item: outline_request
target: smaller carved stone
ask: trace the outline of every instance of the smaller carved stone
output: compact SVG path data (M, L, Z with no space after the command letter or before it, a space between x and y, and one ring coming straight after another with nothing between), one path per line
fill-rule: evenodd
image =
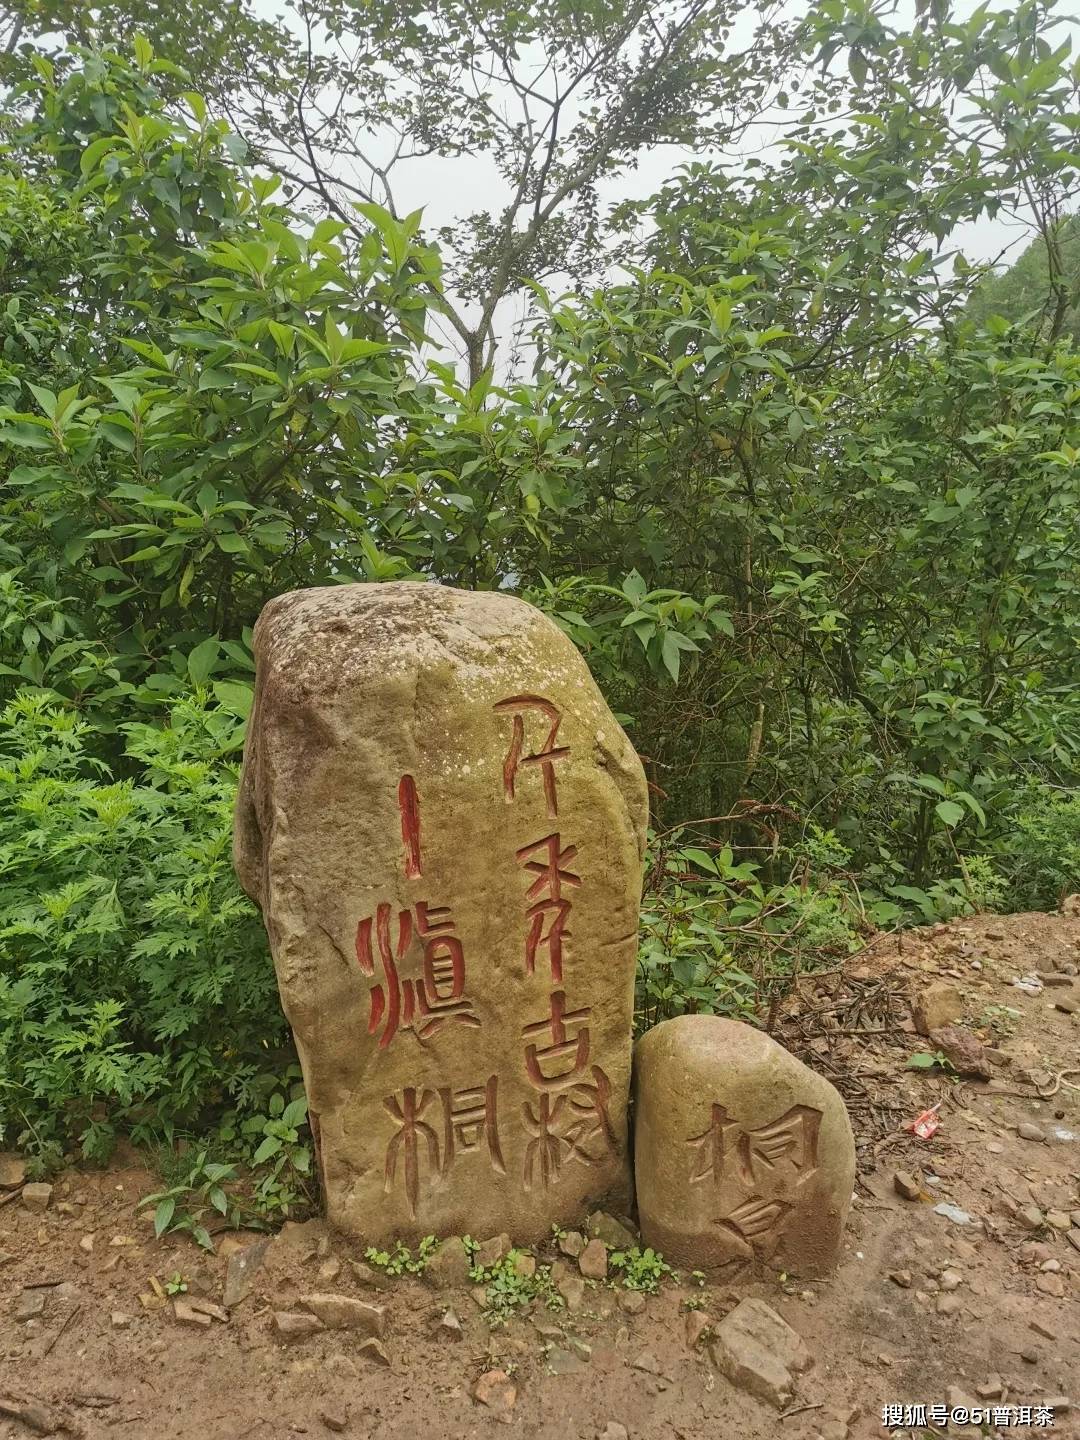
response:
M661 1023L638 1041L634 1065L636 1186L643 1243L660 1250L672 1264L710 1272L736 1260L765 1259L805 1276L824 1275L837 1263L854 1183L855 1146L844 1102L835 1088L762 1032L750 1026L712 1016L684 1016Z

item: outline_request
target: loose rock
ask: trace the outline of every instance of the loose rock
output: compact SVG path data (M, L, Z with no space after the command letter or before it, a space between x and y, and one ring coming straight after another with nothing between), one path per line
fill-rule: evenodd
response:
M930 1043L939 1050L960 1075L987 1080L992 1076L992 1063L982 1043L968 1030L962 1027L950 1025L934 1029L929 1034Z
M623 1251L636 1245L638 1237L635 1231L612 1215L602 1211L598 1211L591 1215L588 1222L588 1232L591 1237L602 1240L609 1249Z
M631 1368L656 1376L662 1376L663 1372L660 1362L652 1351L642 1351L631 1363Z
M560 1234L558 1241L558 1247L561 1253L570 1258L577 1258L582 1253L586 1243L585 1238L579 1231L570 1231Z
M9 1152L2 1152L0 1156L0 1190L17 1189L26 1182L26 1162L19 1156Z
M548 1370L555 1375L564 1375L580 1372L586 1368L586 1363L582 1358L565 1348L555 1347L547 1354L546 1363Z
M22 1323L34 1319L42 1315L45 1307L45 1294L43 1290L27 1289L22 1291L15 1304L13 1315L14 1321Z
M356 1284L362 1287L380 1291L389 1288L390 1283L389 1278L383 1271L376 1269L365 1262L349 1258L348 1265ZM434 1257L427 1262L424 1273L428 1277ZM467 1280L467 1261L465 1274Z
M1021 1122L1017 1127L1017 1133L1020 1138L1037 1143L1045 1142L1046 1138L1045 1132L1038 1126L1031 1122Z
M307 1339L325 1328L320 1320L312 1314L297 1312L279 1312L273 1315L273 1327L276 1337L286 1343L296 1343Z
M24 1186L21 1193L21 1202L24 1207L32 1212L43 1213L49 1206L53 1192L53 1186L45 1183L31 1183Z
M910 1200L917 1200L922 1192L922 1183L908 1171L897 1170L893 1176L893 1183L895 1191L904 1198Z
M389 1355L385 1348L379 1340L374 1338L369 1338L361 1343L356 1352L359 1357L371 1363L384 1367L389 1367L391 1363Z
M385 1306L334 1293L316 1293L300 1296L300 1304L323 1323L327 1328L359 1330L367 1335L380 1336L385 1334L387 1317Z
M606 1278L608 1270L608 1261L606 1245L600 1239L594 1238L589 1241L581 1252L578 1262L580 1272L585 1278L599 1281Z
M208 1328L212 1323L212 1316L197 1308L187 1300L175 1298L173 1302L173 1312L176 1323L196 1328Z
M912 1003L912 1014L917 1033L928 1037L932 1031L950 1026L962 1016L964 1009L964 1000L956 985L945 981L936 981L927 985Z
M462 1238L457 1235L445 1239L428 1261L424 1273L425 1279L437 1289L457 1288L466 1286L469 1281L470 1259Z
M256 1276L264 1260L269 1243L269 1239L263 1239L230 1255L227 1262L223 1299L225 1306L230 1308L240 1303L249 1295Z
M461 1322L457 1315L451 1310L447 1310L443 1314L436 1328L436 1335L439 1339L455 1342L462 1340L464 1334Z
M517 1402L517 1386L505 1370L495 1369L483 1373L477 1380L473 1390L474 1399L500 1417L507 1416Z
M348 1412L344 1405L336 1404L324 1404L318 1412L318 1416L323 1425L329 1430L336 1433L344 1432L348 1424Z
M718 1326L711 1348L716 1365L732 1383L781 1408L789 1404L795 1392L796 1376L811 1364L810 1357L803 1339L773 1310L760 1299L743 1299Z
M474 1264L484 1269L491 1269L508 1256L512 1247L510 1237L504 1233L490 1238L482 1243L476 1250L474 1258Z

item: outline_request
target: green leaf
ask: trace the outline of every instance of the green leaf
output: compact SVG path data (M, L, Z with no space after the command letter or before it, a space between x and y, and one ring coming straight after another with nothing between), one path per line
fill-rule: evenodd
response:
M157 1205L154 1215L154 1227L155 1237L159 1238L168 1228L172 1220L176 1206L176 1199L171 1196L166 1196Z
M689 848L680 852L683 856L707 871L714 876L717 872L717 867L714 858L705 851L695 848Z
M91 142L84 150L80 159L80 169L83 176L88 176L93 170L97 169L104 157L121 143L120 137L111 135L99 137Z
M935 806L935 811L944 824L951 829L957 825L964 817L964 807L951 800L941 800Z
M635 607L639 606L641 601L645 598L648 588L643 578L636 570L632 570L624 579L621 587L624 594L634 603Z
M678 642L680 638L675 632L669 631L664 633L661 645L661 653L663 662L669 673L673 682L678 683L680 671L681 646Z
M248 719L253 703L254 692L252 687L238 682L218 681L213 684L214 695L222 709L242 719Z
M304 1123L307 1117L308 1109L306 1097L301 1097L290 1102L284 1111L281 1118L283 1124L291 1128L295 1129Z
M216 638L212 637L203 641L190 652L187 662L187 670L192 683L198 686L204 684L215 666L220 652L220 643Z

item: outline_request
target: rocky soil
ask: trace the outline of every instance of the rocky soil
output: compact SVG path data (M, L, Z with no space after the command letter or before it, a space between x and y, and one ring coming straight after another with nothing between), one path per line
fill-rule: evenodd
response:
M17 1158L0 1158L0 1438L51 1435L187 1440L273 1440L340 1433L358 1440L514 1435L557 1440L694 1440L735 1435L755 1440L861 1440L884 1435L1080 1433L1080 918L1063 916L984 917L882 939L842 969L801 977L794 994L771 1018L775 1035L840 1086L851 1111L859 1149L859 1175L843 1264L831 1281L811 1284L771 1271L732 1273L713 1286L665 1276L656 1294L627 1288L610 1262L611 1246L626 1246L619 1220L600 1216L536 1254L508 1253L509 1239L492 1236L480 1258L496 1269L487 1286L470 1279L461 1242L446 1244L422 1276L389 1277L317 1221L288 1225L278 1236L219 1235L213 1257L172 1235L155 1242L147 1215L134 1207L158 1180L138 1165L57 1175L50 1186L25 1184ZM933 1106L941 1127L927 1140L902 1127ZM955 1069L907 1068L911 1055L947 1056ZM959 1423L973 1409L986 1421Z

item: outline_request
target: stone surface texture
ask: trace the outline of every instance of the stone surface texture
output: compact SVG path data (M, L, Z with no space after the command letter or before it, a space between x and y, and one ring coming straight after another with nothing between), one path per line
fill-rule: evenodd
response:
M912 1001L912 1014L916 1030L920 1035L929 1036L932 1031L953 1025L964 1014L964 1002L962 994L956 985L948 981L938 980L926 985Z
M624 1210L629 1198L627 1127L633 990L647 795L642 766L569 639L539 611L513 596L397 581L292 592L268 602L255 629L256 685L236 814L234 856L241 883L263 910L282 999L301 1056L330 1222L372 1240L508 1230L518 1242L534 1242L601 1201Z
M812 1363L804 1341L780 1315L760 1299L748 1298L740 1302L717 1328L711 1349L717 1367L731 1383L780 1408L789 1405L796 1389L796 1377Z
M714 1016L688 1015L662 1022L637 1042L634 1071L636 1188L643 1243L661 1250L669 1263L713 1273L732 1261L760 1258L804 1276L826 1275L838 1260L854 1182L855 1149L847 1111L836 1089L759 1029Z

